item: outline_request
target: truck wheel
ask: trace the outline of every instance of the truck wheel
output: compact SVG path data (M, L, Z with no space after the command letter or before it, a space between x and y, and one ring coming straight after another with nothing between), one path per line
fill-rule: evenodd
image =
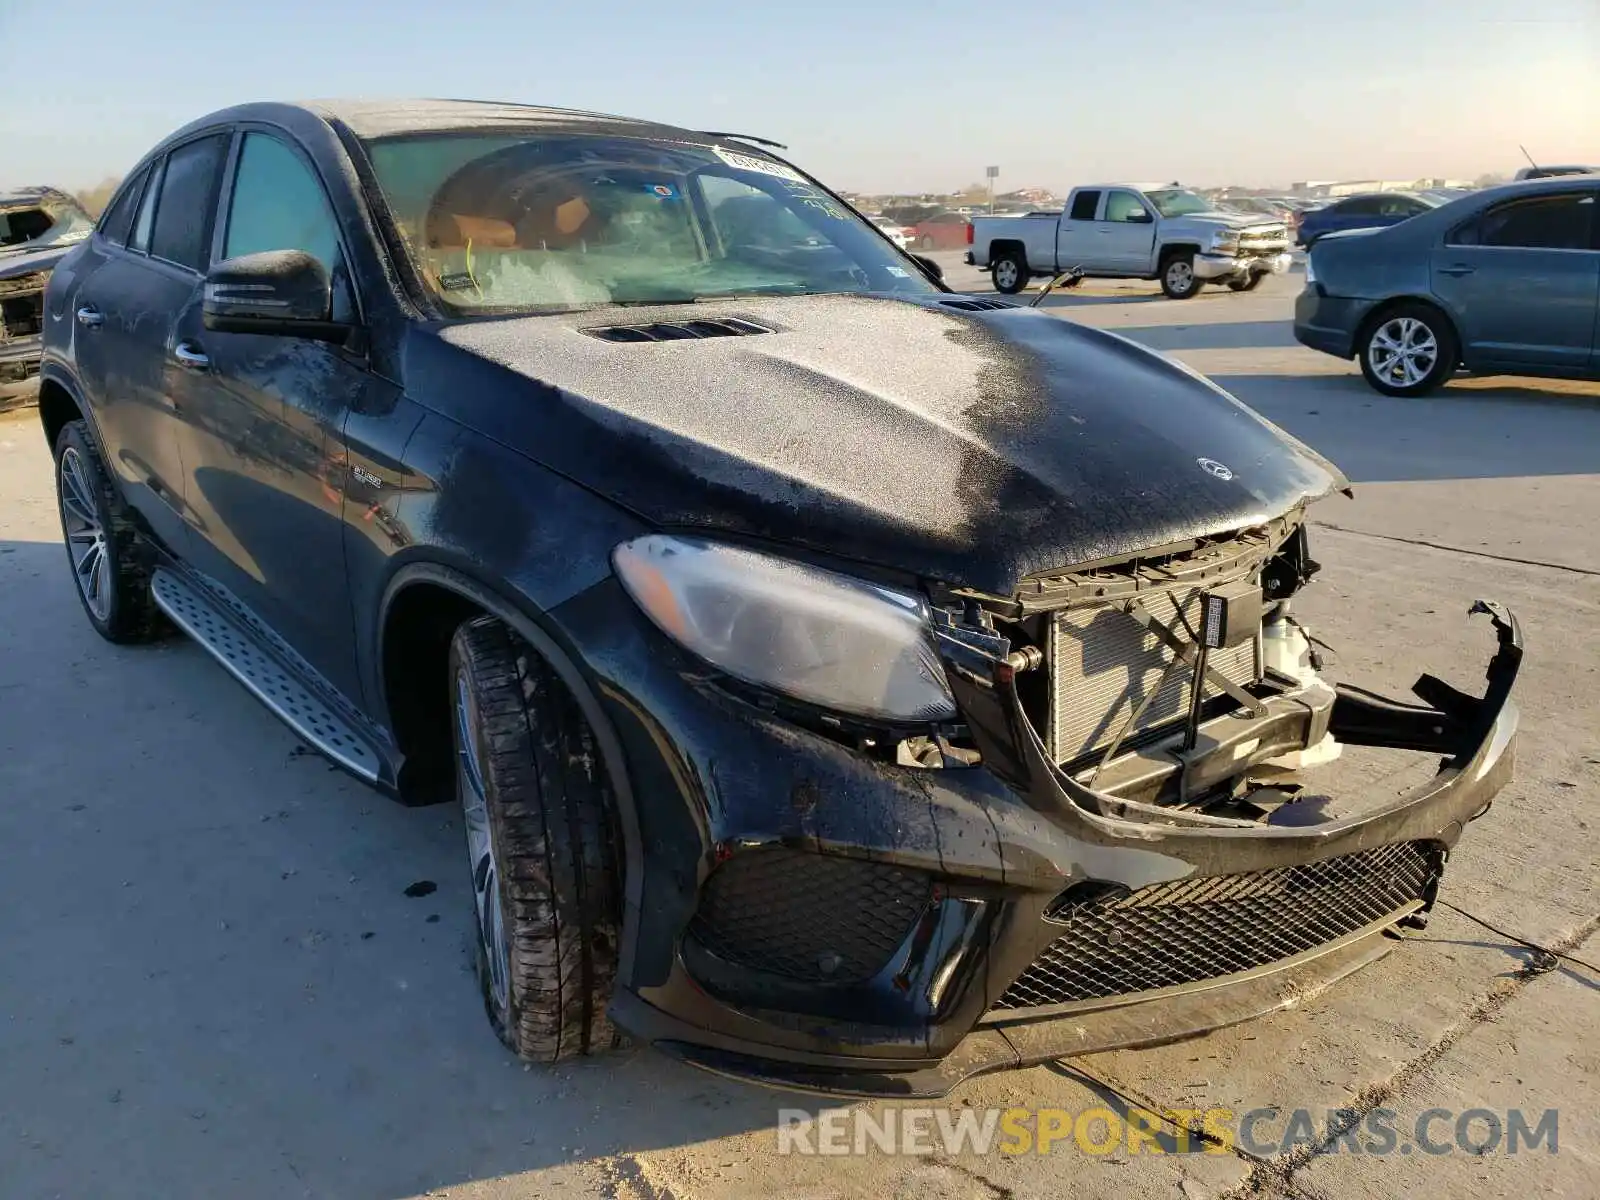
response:
M115 490L82 419L65 423L54 446L59 511L66 548L80 601L94 629L109 642L123 644L154 640L166 630L166 621L151 596L149 559L129 510Z
M488 616L461 625L451 641L449 665L458 789L465 820L475 902L478 975L487 1014L499 1038L523 1060L547 1063L608 1050L619 1042L606 1010L616 974L621 925L621 885L612 795L593 735L575 700L546 662L499 621Z
M1245 292L1254 290L1259 286L1266 276L1266 272L1251 272L1245 278L1230 280L1228 284L1229 288L1236 292Z
M1420 396L1436 389L1454 373L1459 357L1455 333L1448 320L1436 309L1420 303L1404 303L1380 313L1366 328L1358 344L1361 369L1370 386L1383 394L1400 397Z
M1188 299L1197 294L1203 285L1194 270L1194 256L1192 252L1177 252L1169 255L1163 260L1160 275L1162 290L1167 297L1173 299Z
M1024 254L1020 249L1010 249L1001 251L994 255L991 265L991 273L994 286L1001 293L1010 295L1019 293L1027 285L1029 275Z

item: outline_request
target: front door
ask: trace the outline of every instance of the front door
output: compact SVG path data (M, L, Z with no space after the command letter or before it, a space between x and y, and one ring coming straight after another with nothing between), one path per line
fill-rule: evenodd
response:
M1597 189L1593 187L1519 198L1496 205L1450 233L1432 255L1433 292L1446 304L1462 338L1465 357L1474 369L1531 367L1582 372L1587 369L1595 349L1596 307L1600 289L1600 249L1595 249Z
M192 562L347 698L361 697L353 638L342 530L344 485L343 422L351 409L360 409L372 381L364 358L340 346L304 338L207 331L198 296L182 319L178 337L189 363L181 383L185 416L183 453L188 469L187 503L199 535ZM267 250L303 249L323 262L335 282L334 320L352 321L356 305L334 216L319 177L298 150L273 133L245 130L221 209L214 253L221 259Z
M1113 189L1107 192L1102 218L1097 224L1097 241L1103 249L1104 261L1116 270L1142 274L1153 269L1155 226L1154 217L1137 194L1125 189Z

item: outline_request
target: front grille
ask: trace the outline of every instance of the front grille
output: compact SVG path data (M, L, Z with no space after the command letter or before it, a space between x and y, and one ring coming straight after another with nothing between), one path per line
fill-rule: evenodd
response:
M1402 843L1313 863L1241 874L1195 878L1155 885L1115 897L1066 904L1048 919L1067 928L1005 992L995 1008L1013 1010L1073 1003L1185 985L1259 968L1306 952L1356 932L1419 902L1439 868L1437 852L1422 843Z
M1287 248L1289 241L1287 227L1279 227L1268 231L1254 231L1242 233L1239 239L1240 249L1247 252L1277 252Z
M725 862L708 879L689 933L705 950L736 966L808 982L849 983L870 979L886 965L931 900L931 881L925 876L885 865L781 848L749 850Z
M1060 611L1053 615L1051 633L1052 695L1049 747L1056 763L1068 763L1095 749L1104 749L1150 692L1159 686L1163 673L1176 655L1127 613L1112 605ZM1178 665L1128 733L1142 733L1182 719L1188 713L1194 671L1187 665ZM1181 595L1169 592L1152 594L1140 599L1144 608L1186 642L1193 641L1179 617L1180 604L1191 628L1197 628L1201 601L1198 594ZM1241 686L1258 679L1256 640L1235 647L1211 651L1207 665ZM1214 684L1205 685L1205 699L1220 693Z

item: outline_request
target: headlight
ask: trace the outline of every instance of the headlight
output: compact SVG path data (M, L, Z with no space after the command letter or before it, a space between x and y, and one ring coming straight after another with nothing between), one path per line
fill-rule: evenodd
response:
M730 545L689 537L649 534L616 547L612 562L628 593L656 625L686 649L734 677L842 713L887 720L936 722L954 719L957 711L935 647L926 602L919 597L803 564Z
M1211 239L1211 250L1215 252L1231 253L1237 250L1239 243L1238 234L1235 230L1225 229L1214 232Z

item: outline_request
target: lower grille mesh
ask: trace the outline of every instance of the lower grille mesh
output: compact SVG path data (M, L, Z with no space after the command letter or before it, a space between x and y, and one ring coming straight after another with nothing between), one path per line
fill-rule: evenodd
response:
M779 848L748 850L725 863L709 877L689 933L704 949L734 965L805 981L838 983L861 982L880 972L931 899L931 882L926 876L875 863Z
M1235 875L1203 877L1155 885L1118 897L1065 905L1049 919L1067 928L1004 993L996 1009L1021 1009L1071 1003L1183 985L1253 969L1298 955L1357 931L1421 899L1436 866L1436 854L1422 843L1403 843L1308 864Z

